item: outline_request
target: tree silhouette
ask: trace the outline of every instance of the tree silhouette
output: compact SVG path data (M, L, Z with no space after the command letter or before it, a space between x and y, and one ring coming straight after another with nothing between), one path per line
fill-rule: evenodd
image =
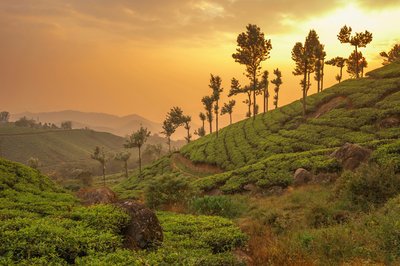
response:
M72 121L63 121L61 124L61 129L68 130L72 130Z
M184 124L182 120L183 116L184 116L183 111L180 107L174 106L176 107L172 107L167 115L168 119L174 124L178 127Z
M358 72L358 76L359 78L361 73L361 77L363 77L364 71L364 67L365 69L368 65L366 60L365 57L364 58L361 52L354 53L356 52L354 50L346 62L347 67L347 71L351 77L356 78L357 78L357 70ZM358 66L358 70L357 68Z
M387 53L385 52L381 52L380 55L381 56L385 59L384 60L382 64L385 65L389 64L396 61L400 61L400 44L395 44L391 50Z
M251 86L251 90L253 93L253 117L255 120L256 110L256 94L258 89L257 78L260 73L261 69L261 63L269 58L270 50L272 49L271 40L266 40L264 36L259 27L255 25L249 24L246 28L246 32L239 34L237 38L237 47L236 52L232 56L235 61L246 66L246 73L245 75L249 78Z
M139 162L139 173L140 175L142 170L141 167L141 149L144 144L145 144L148 138L151 134L151 132L141 126L140 129L130 135L126 141L126 143L124 145L125 148L138 148Z
M204 113L200 112L199 117L202 123L202 129L201 131L203 133L198 135L200 136L204 136L205 134L205 125L206 115ZM200 131L198 132L200 133Z
M171 152L171 137L174 132L175 132L177 127L172 122L168 117L163 121L162 129L164 130L160 133L166 136L167 140L168 148L170 154Z
M354 36L351 36L352 30L352 28L345 25L346 26L342 27L338 35L337 34L338 40L342 43L348 43L353 46L355 47L354 54L355 58L354 60L355 64L355 68L354 72L355 74L355 78L359 78L360 70L358 55L358 48L367 47L365 46L371 42L373 38L372 33L368 32L368 31L356 33L355 34Z
M323 90L324 72L324 60L325 62L326 53L324 50L324 45L320 44L315 47L315 55L316 59L315 64L315 77L314 77L317 82L317 92L321 92Z
M219 107L219 103L220 95L223 90L223 89L221 86L222 81L220 77L219 76L215 76L211 74L210 82L209 86L212 90L212 99L213 99L215 103L214 107L215 119L216 123L216 127L215 132L216 130L216 135L218 138L218 125Z
M9 122L10 117L10 113L7 111L4 111L0 112L0 122L5 123Z
M278 104L279 94L280 85L282 84L282 76L281 72L278 68L274 70L274 74L276 77L275 79L270 82L275 85L274 91L275 93L274 98L274 102L275 109L278 108Z
M107 161L103 146L102 148L96 146L94 151L91 155L91 158L99 162L101 166L102 170L103 180L103 186L105 186L105 182L106 164Z
M295 75L302 75L303 77L300 83L302 87L302 95L303 115L306 116L306 99L308 91L311 85L310 82L310 74L314 71L315 67L316 53L316 49L320 44L318 38L318 36L314 30L311 30L306 38L304 45L300 42L296 43L292 50L292 60L294 60L296 65L294 70L292 73Z
M228 97L231 97L240 94L244 93L247 95L247 99L244 101L242 102L245 103L248 107L248 111L246 115L247 117L251 117L251 107L252 103L251 98L252 94L251 88L248 86L246 86L242 88L238 80L234 78L232 78L231 83L231 88L229 92Z
M228 114L229 114L230 120L230 124L232 124L232 117L233 109L236 103L236 101L234 100L230 100L229 103L225 103L221 110L221 115Z
M131 153L126 151L122 152L120 152L115 155L114 159L118 161L120 161L124 163L125 177L128 178L128 160L130 159Z
M264 113L268 111L268 100L270 95L269 94L268 88L269 84L268 77L269 73L268 71L264 71L262 77L260 84L261 90L263 94L263 111Z
M184 116L186 115L182 116L182 120L181 120L187 132L187 136L185 138L188 144L191 140L192 134L191 136L190 131L191 125L190 127L191 117L189 116Z
M210 134L212 133L212 129L213 113L213 105L214 101L212 97L208 96L204 96L202 99L202 102L206 111L206 113L207 121L209 122L209 126Z
M346 65L347 59L346 59L342 57L335 57L325 62L325 64L334 66L339 67L340 70L338 75L335 76L336 80L340 83L342 79L343 75L343 67Z

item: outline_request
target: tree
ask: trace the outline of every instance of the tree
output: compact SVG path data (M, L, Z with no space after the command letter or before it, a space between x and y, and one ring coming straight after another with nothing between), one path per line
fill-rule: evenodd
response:
M225 103L221 110L221 115L228 114L229 114L230 122L231 125L232 123L232 117L233 109L236 103L236 101L234 100L230 100L229 103Z
M315 64L315 77L314 77L317 82L317 92L321 92L323 90L324 72L324 63L326 55L326 53L324 50L324 45L320 44L315 47L315 55L316 59Z
M205 125L206 115L204 113L200 112L199 117L202 123L201 131L199 128L198 132L198 135L201 137L205 135Z
M191 125L190 127L191 117L189 116L184 115L183 117L182 115L182 120L181 120L184 126L184 127L187 131L187 137L186 135L185 140L186 140L188 144L191 140L192 134L191 136L190 131Z
M269 84L268 77L269 73L268 71L264 71L262 77L260 84L262 92L263 92L263 111L264 113L268 111L268 100L270 95L269 94L268 88Z
M115 160L120 161L124 163L125 177L127 178L129 177L128 172L128 160L130 159L131 155L131 153L126 151L124 151L116 154L114 158Z
M141 167L141 149L142 147L146 142L151 133L148 129L141 126L140 129L130 135L126 141L125 145L123 146L126 148L138 148L139 162L139 173L140 175L142 170Z
M251 107L252 103L251 96L252 96L251 91L252 93L250 86L246 86L242 88L238 80L234 78L232 78L231 83L231 88L229 92L228 97L231 97L240 94L245 93L247 96L247 98L243 103L247 104L248 108L248 111L246 115L247 117L251 117Z
M163 150L163 146L160 144L147 144L143 153L143 158L147 157L150 161L152 161L156 160L160 158Z
M16 121L15 122L15 126L20 127L27 127L34 128L36 124L35 120L31 119L29 119L25 116L21 118Z
M68 130L72 130L72 121L65 121L61 123L61 129Z
M105 179L106 167L107 159L104 150L103 146L102 148L96 146L94 152L91 154L91 158L99 162L102 168L103 182L103 186L105 186Z
M206 113L207 121L209 122L209 126L210 134L212 133L212 129L213 113L213 105L214 101L212 97L208 96L204 96L202 99L202 102L206 111Z
M0 123L8 123L10 118L10 113L6 111L2 111L1 113L0 111Z
M357 55L354 50L346 62L347 67L347 71L351 77L356 78L357 78L357 71L359 72L358 77L360 77L360 73L362 78L364 73L364 67L365 69L368 65L366 60L363 56L361 52L357 52ZM358 65L358 70L357 68Z
M343 75L343 67L346 65L347 59L346 59L342 57L335 57L325 62L325 64L334 66L339 67L340 70L338 75L336 75L336 80L340 83L342 79Z
M216 125L216 135L218 138L218 125L219 107L219 103L220 95L223 90L223 89L221 86L222 81L220 77L219 76L215 76L211 74L210 82L209 86L212 90L212 99L214 100L215 104L214 109Z
M304 45L300 42L296 43L292 50L292 60L294 60L296 65L294 70L292 73L295 75L302 75L303 77L300 83L302 87L302 95L303 115L306 116L306 99L308 91L311 85L310 82L310 74L314 71L316 56L316 48L319 44L318 36L314 30L311 30L306 38Z
M400 61L400 44L395 44L391 50L387 53L385 52L381 52L380 55L381 56L385 59L384 60L382 64L385 65L389 64L396 61Z
M270 82L275 85L274 92L275 92L274 99L274 103L275 109L278 108L278 104L279 94L280 85L282 84L282 76L281 72L278 68L274 70L274 74L276 77L275 79Z
M238 47L235 52L232 56L235 61L246 66L246 75L249 79L251 84L251 89L253 93L253 117L255 120L256 110L256 96L258 88L257 78L260 73L261 69L261 63L269 58L270 50L272 49L271 40L266 40L264 36L259 27L255 25L249 24L246 28L246 32L239 34L237 38L237 43Z
M338 40L342 43L348 43L353 46L354 46L355 50L354 51L355 61L354 59L355 65L354 69L355 77L355 78L359 78L360 76L360 67L359 63L360 61L358 58L358 48L367 47L365 46L371 42L373 38L372 33L368 32L369 31L355 33L355 35L351 37L352 29L352 28L345 25L346 26L342 27L338 35L337 34Z
M169 118L167 115L167 117L163 122L162 129L164 130L160 133L166 136L167 140L168 148L170 154L171 152L171 137L174 132L175 132L177 127L173 123Z
M30 157L27 162L28 166L36 170L38 170L38 169L40 165L40 160L38 158L34 157Z

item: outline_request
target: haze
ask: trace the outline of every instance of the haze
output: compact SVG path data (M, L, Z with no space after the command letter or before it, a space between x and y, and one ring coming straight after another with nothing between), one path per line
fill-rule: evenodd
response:
M400 40L400 4L398 0L388 1L307 1L289 0L271 1L241 0L195 1L163 0L134 1L123 0L81 1L41 0L31 1L1 0L0 5L0 107L11 112L33 111L52 111L68 109L124 115L135 113L156 121L161 121L171 106L181 106L185 112L196 118L202 107L200 97L212 93L208 86L210 73L222 76L226 96L232 76L246 83L244 67L234 62L231 56L236 49L236 36L245 30L247 23L257 24L272 42L271 58L263 64L263 68L269 70L279 67L284 75L280 95L280 106L301 97L300 78L292 75L293 65L290 53L295 42L304 41L309 29L315 29L320 36L321 42L326 45L327 59L337 56L348 56L352 50L351 46L340 44L336 37L341 27L346 24L353 27L354 31L371 31L374 36L373 42L362 50L369 63L368 71L381 65L380 51L389 50L392 45ZM337 69L326 66L325 88L333 84ZM235 116L244 118L246 104L238 103ZM222 123L226 124L229 117L222 117ZM317 92L313 85L311 93Z

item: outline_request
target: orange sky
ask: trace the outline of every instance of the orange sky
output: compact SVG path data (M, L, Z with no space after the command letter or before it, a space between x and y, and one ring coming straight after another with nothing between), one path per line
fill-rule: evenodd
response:
M325 1L317 0L304 1L292 0L217 0L213 1L155 0L140 1L132 0L72 0L68 1L54 0L1 0L0 6L0 109L13 112L30 111L53 111L69 109L85 111L103 112L120 115L136 113L160 123L171 106L178 105L197 120L198 113L202 108L200 98L212 91L208 88L209 73L220 75L223 79L224 95L228 92L231 78L236 77L243 82L247 82L243 75L244 67L234 62L231 56L235 49L237 36L249 22L260 26L268 38L272 40L271 58L264 63L263 67L271 72L273 68L279 67L284 75L280 95L280 105L288 103L300 97L299 78L291 74L294 65L290 56L291 49L297 40L302 42L310 29L315 29L326 46L327 59L336 56L348 56L351 52L351 46L340 44L336 37L341 26L348 24L356 31L370 30L374 36L373 42L362 50L370 64L369 70L380 66L379 52L390 48L395 42L400 43L400 0L377 1L373 0L346 1L340 0ZM327 66L325 84L333 85L337 69ZM236 113L242 118L247 107L238 98ZM226 116L221 123L229 121ZM228 97L222 97L222 101L226 101Z

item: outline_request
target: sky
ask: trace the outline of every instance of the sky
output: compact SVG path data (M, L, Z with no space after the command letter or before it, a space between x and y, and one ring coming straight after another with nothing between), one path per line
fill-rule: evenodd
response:
M102 112L119 115L138 114L161 123L171 106L179 106L196 121L202 108L201 98L212 93L209 84L210 73L221 76L224 90L221 102L226 102L231 78L236 77L244 84L248 83L244 74L244 66L234 62L231 55L235 52L237 35L244 31L247 24L257 24L272 43L270 58L263 63L263 69L271 72L278 67L282 72L283 83L281 87L279 105L284 105L301 97L300 78L292 75L294 64L291 58L291 50L296 42L303 42L310 29L315 29L325 47L328 59L337 56L347 57L352 51L351 45L340 43L336 37L341 27L347 23L356 32L367 30L373 33L373 42L361 50L369 63L367 71L382 65L379 52L388 50L396 43L400 43L400 0L333 0L329 1L313 0L306 1L290 0L145 0L0 0L0 110L7 110L13 113L27 111L33 112L71 110ZM325 66L325 87L333 85L338 71L335 67ZM243 118L247 107L238 96L234 120ZM222 117L221 123L226 124L229 117ZM309 93L316 93L315 83Z

